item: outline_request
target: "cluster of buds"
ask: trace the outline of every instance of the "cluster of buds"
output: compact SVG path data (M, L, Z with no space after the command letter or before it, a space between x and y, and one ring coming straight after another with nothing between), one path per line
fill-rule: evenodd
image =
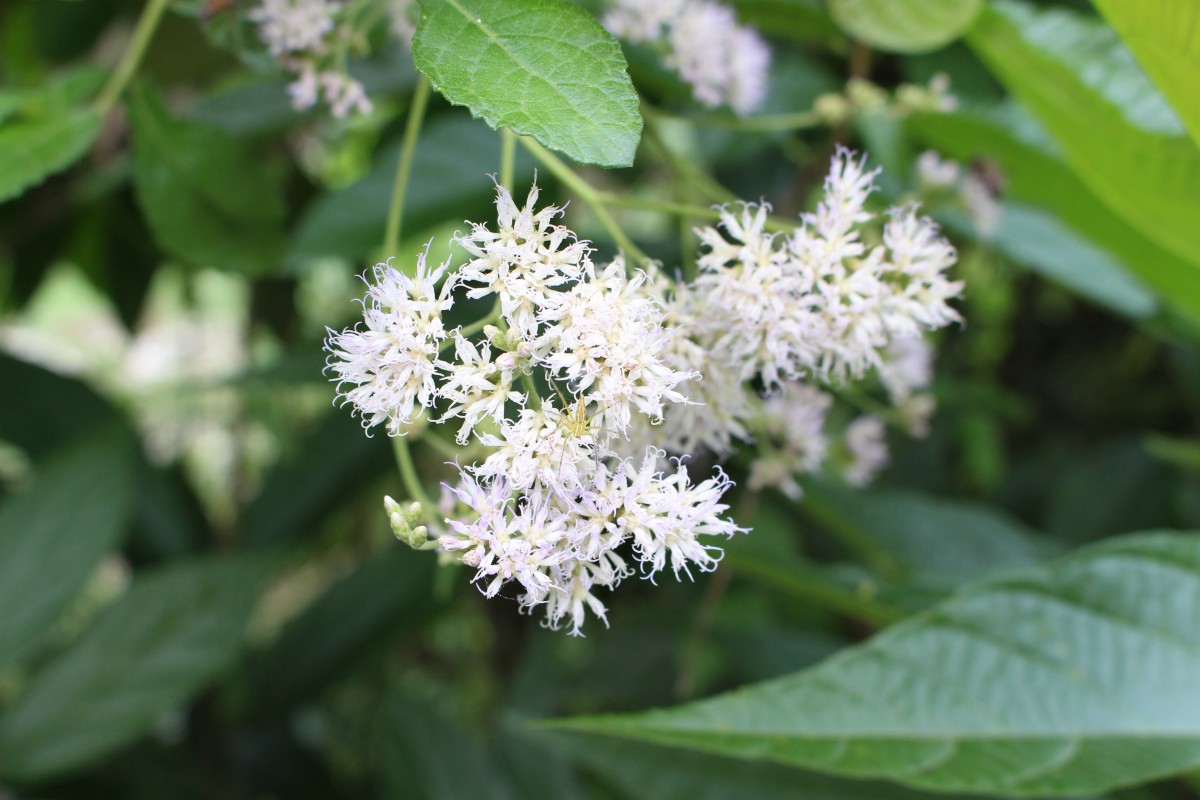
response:
M856 116L866 114L887 114L898 117L924 113L946 113L954 111L957 106L957 100L950 92L949 77L941 72L932 77L927 85L902 83L891 92L870 81L853 77L847 84L843 92L822 94L816 99L813 110L823 123L833 126L844 124Z

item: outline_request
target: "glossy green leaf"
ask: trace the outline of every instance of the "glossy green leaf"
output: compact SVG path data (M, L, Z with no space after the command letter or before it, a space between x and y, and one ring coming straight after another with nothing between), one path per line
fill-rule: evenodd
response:
M1133 52L1139 62L1166 96L1187 127L1194 142L1200 145L1200 94L1196 90L1196 81L1200 71L1200 0L1093 0L1095 4Z
M413 59L432 85L454 104L464 105L494 128L505 126L583 163L614 167L632 165L642 126L637 100L620 46L592 15L567 0L526 0L517 6L505 0L424 0L413 46Z
M256 274L268 271L278 263L283 248L282 229L284 206L280 183L262 160L247 144L212 126L172 118L154 93L144 87L129 94L128 107L134 140L134 183L140 205L161 247L186 263Z
M995 246L1012 258L1094 300L1131 316L1141 316L1147 309L1144 287L1129 285L1109 268L1115 266L1130 273L1159 295L1160 301L1200 320L1200 273L1191 264L1153 241L1103 204L1063 161L1056 148L1034 121L1012 108L1002 107L986 111L966 110L944 115L922 115L908 120L907 127L919 140L964 163L978 158L996 164L1004 176L1005 199L1047 210L1070 229L1061 233L1055 221L1032 221L1018 208L1016 220L1001 221L1008 228L995 238ZM1029 242L1017 239L1031 233L1036 237L1051 239L1052 249L1035 252ZM1095 259L1086 256L1089 242L1105 252ZM1069 231L1085 236L1085 241L1071 244ZM1068 250L1065 258L1054 252L1060 245Z
M1157 311L1159 304L1155 294L1125 269L1123 264L1107 252L1073 231L1047 212L1011 203L1005 206L994 242L998 250L1025 267L1081 296L1126 316L1137 319L1150 317Z
M99 116L91 110L63 111L40 119L12 122L0 128L0 202L18 196L27 189L40 183L48 177L69 167L86 153L99 134L101 123Z
M0 608L4 609L0 632L0 672L14 664L34 646L80 590L102 557L115 549L131 518L134 483L129 441L121 436L103 435L78 444L36 471L33 486L0 504Z
M833 18L842 29L855 38L881 50L903 53L920 53L938 49L962 35L970 26L983 7L983 0L828 0L828 8Z
M892 627L865 644L848 649L814 668L709 700L647 713L578 718L557 723L564 728L641 740L727 756L780 762L852 777L884 778L928 790L1027 796L1097 792L1195 768L1200 762L1200 634L1193 621L1200 604L1200 535L1161 532L1124 537L1082 551L1049 566L974 585L933 609Z
M69 650L37 674L0 718L0 773L14 780L38 780L84 766L146 734L161 715L177 708L231 665L241 649L243 626L256 600L265 569L262 560L210 560L181 563L135 581L133 587L98 619Z
M1036 115L1060 146L1067 164L1102 202L1153 241L1185 260L1193 272L1200 272L1200 239L1196 235L1196 221L1200 216L1200 153L1168 106L1111 29L1101 21L1063 8L1040 10L1019 0L999 0L988 6L968 35L969 43L1005 85ZM1200 307L1197 275L1178 276L1169 264L1154 285L1173 283L1181 306Z

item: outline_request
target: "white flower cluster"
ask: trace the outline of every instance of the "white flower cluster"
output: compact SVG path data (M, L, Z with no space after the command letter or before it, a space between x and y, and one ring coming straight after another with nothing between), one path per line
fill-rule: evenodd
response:
M691 86L695 99L707 107L729 105L739 116L751 113L761 105L766 96L771 53L763 38L752 28L739 25L732 7L710 0L616 0L602 20L610 32L633 43L652 42L665 44L667 51L665 63L680 74L683 80Z
M390 435L398 435L426 409L440 421L459 421L458 441L484 447L487 456L460 468L459 482L444 495L445 526L437 531L437 546L476 570L475 581L489 598L510 582L520 584L522 609L543 608L548 625L578 632L588 611L604 620L605 608L595 589L611 589L638 569L651 577L669 565L675 574L713 570L721 554L710 539L738 532L720 499L731 482L722 472L695 484L682 461L664 462L664 452L650 445L626 459L631 429L662 420L667 407L686 402L678 385L697 376L663 360L675 337L651 277L642 272L628 273L621 258L602 267L591 262L589 246L553 220L562 212L553 206L536 211L537 188L520 209L505 189L497 188L498 228L477 225L457 242L473 257L456 274L446 275L444 266L429 271L421 258L413 278L380 264L364 302L365 325L329 335L329 363L344 401L352 404L367 428L383 423ZM496 309L479 342L459 329L448 332L442 321L458 290L468 298L494 297Z
M344 7L340 0L262 0L249 13L247 17L257 25L259 36L271 54L297 77L287 88L294 108L299 110L313 107L323 99L336 117L342 118L352 113L367 114L373 109L362 85L337 65L339 61L333 52L335 43L346 40L346 31L339 19Z
M924 390L932 378L932 352L923 334L960 319L948 302L961 292L962 284L948 279L945 272L956 260L955 251L933 222L909 206L892 208L880 217L865 207L878 171L866 171L865 160L841 149L834 158L817 212L803 215L801 226L784 233L768 232L769 207L762 203L722 209L719 226L696 231L706 249L698 260L699 275L694 286L679 290L670 307L683 329L667 353L667 364L702 374L704 381L690 381L679 388L696 404L671 407L663 426L662 447L672 452L693 452L698 445L726 455L735 440L756 439L763 456L751 467L751 488L771 485L798 497L794 475L819 472L831 450L827 422L833 398L813 384L840 386L875 372L895 406L898 421L915 435L924 435L934 402ZM859 486L869 482L888 461L883 419L866 414L845 427L843 445L847 462L841 471L845 481Z
M714 569L721 553L712 540L741 530L724 516L723 494L732 484L721 470L696 484L679 458L704 450L726 457L738 441L754 441L760 454L748 474L751 489L774 487L799 498L798 476L832 468L852 485L865 485L887 464L886 421L880 412L848 417L835 399L844 384L873 374L891 402L890 418L919 435L931 411L932 352L923 334L959 319L949 303L963 288L945 276L956 254L932 222L906 205L879 215L866 208L876 178L852 152L838 150L817 211L782 229L763 204L721 209L719 226L696 231L704 247L694 283L668 282L652 266L630 271L621 257L604 266L592 263L589 246L556 222L560 208L536 209L536 187L521 208L498 187L496 228L478 224L456 240L471 258L453 275L419 260L411 277L387 265L377 266L364 303L364 324L329 336L329 368L367 428L382 424L391 436L403 435L427 409L438 423L454 421L468 461L442 499L443 524L419 525L422 509L389 502L387 511L399 538L418 548L436 548L475 570L475 581L489 598L515 582L522 609L543 608L548 625L578 633L588 611L604 620L606 610L595 590L612 588L637 570L650 577L669 566L676 575ZM493 312L465 328L448 328L444 320L456 299L492 299Z

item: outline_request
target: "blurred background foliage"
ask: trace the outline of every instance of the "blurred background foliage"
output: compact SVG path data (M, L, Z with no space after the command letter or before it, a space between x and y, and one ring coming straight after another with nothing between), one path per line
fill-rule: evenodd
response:
M755 534L731 542L723 568L692 583L629 584L611 599L610 626L577 640L543 630L506 601L486 602L464 576L394 542L379 500L399 487L386 438L365 438L323 377L322 337L357 316L358 276L379 253L415 68L398 42L353 65L376 109L349 122L289 108L283 78L248 44L236 0L214 12L198 0L172 2L121 105L106 115L86 110L128 41L142 4L124 0L9 0L0 14L0 492L0 796L40 798L893 798L921 792L724 757L530 726L532 718L660 707L800 670L987 575L1040 563L1083 544L1137 530L1200 528L1200 191L1194 74L1136 50L1167 41L1131 3L1097 2L1138 58L1088 2L934 3L891 19L865 1L738 0L739 15L769 37L775 54L767 112L801 112L854 77L890 89L948 74L959 105L950 113L852 113L832 127L766 132L691 105L686 89L641 47L625 48L635 85L663 115L631 169L579 169L597 188L662 200L680 190L662 158L664 147L744 198L765 198L786 218L807 207L836 141L868 150L891 200L920 194L916 157L930 147L985 178L1002 212L994 230L980 230L954 198L923 197L959 246L965 325L942 336L935 389L939 409L927 439L893 442L893 463L870 491L812 482L798 506L770 493L738 509ZM489 219L500 137L435 95L417 148L400 259L410 259L430 238L439 261L464 219ZM617 218L648 253L670 265L682 261L678 219L622 209ZM615 246L584 204L572 202L567 221L606 254ZM1197 796L1188 777L1111 794L1132 799ZM38 124L59 126L42 141L59 167L36 175L26 136ZM440 451L419 439L413 447L430 486L448 475ZM548 198L571 199L548 174L538 175ZM534 163L522 156L517 182L530 185Z

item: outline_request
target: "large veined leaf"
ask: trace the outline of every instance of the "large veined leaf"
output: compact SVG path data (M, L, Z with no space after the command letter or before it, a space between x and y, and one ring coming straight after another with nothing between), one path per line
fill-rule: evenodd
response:
M1046 249L1033 253L1034 239L1052 239L1063 244L1065 237L1056 234L1054 221L1034 221L1024 209L1017 208L1017 219L1003 219L996 245L1006 254L1097 301L1133 317L1151 313L1144 289L1117 276L1109 266L1130 272L1156 292L1164 303L1200 320L1200 270L1144 235L1101 202L1064 162L1037 124L1009 106L986 111L966 110L944 115L920 115L905 122L914 136L960 162L981 158L998 164L1005 178L1004 194L1008 200L1045 209L1087 240L1075 246L1066 241L1067 259ZM1088 242L1102 248L1110 257L1085 258Z
M504 125L580 162L614 167L631 165L640 136L642 123L635 94L620 46L592 15L567 0L529 0L516 4L502 0L422 0L419 24L413 42L413 60L437 90L453 103L466 106L495 129Z
M99 133L101 125L100 117L92 110L61 111L45 118L11 123L0 129L0 201L11 199L50 176L67 168L86 153Z
M116 547L132 513L133 478L128 439L106 434L79 444L38 470L34 486L0 504L0 609L4 609L0 632L0 672L13 664L31 649L79 591L101 558Z
M964 33L970 26L983 7L983 0L828 0L829 12L836 22L848 33L857 39L885 51L905 53L927 52L946 45Z
M1101 201L1152 240L1200 270L1200 239L1196 235L1196 221L1200 216L1200 151L1185 133L1181 124L1112 30L1101 21L1064 9L1039 10L1019 0L998 0L987 7L967 36L970 44L1004 84L1038 117L1059 145L1068 164ZM1189 281L1186 305L1200 304Z
M244 625L257 597L266 562L255 560L206 560L180 564L134 582L133 587L98 619L69 650L37 675L0 718L0 774L15 780L37 780L83 766L140 737L165 713L176 708L230 665L240 650Z
M1196 78L1200 71L1200 0L1092 0L1134 53L1138 60L1170 101L1191 134L1193 140L1200 146L1200 95L1196 91Z
M1200 632L1194 620L1200 604L1200 534L1156 532L1110 540L1050 565L978 584L811 669L702 702L639 714L575 718L557 723L565 728L643 740L729 756L775 761L846 776L889 779L928 790L1025 796L1097 792L1197 767L1200 762Z
M278 179L245 143L210 125L172 118L154 93L143 87L129 94L128 106L134 141L134 183L139 203L159 244L185 263L259 274L276 265L282 252L283 197Z

